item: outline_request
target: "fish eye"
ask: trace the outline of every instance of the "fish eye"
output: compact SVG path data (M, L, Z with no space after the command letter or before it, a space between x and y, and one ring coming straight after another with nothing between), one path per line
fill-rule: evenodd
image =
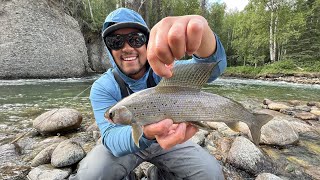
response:
M113 111L109 113L109 118L112 119L113 119L114 115L115 115L114 111Z

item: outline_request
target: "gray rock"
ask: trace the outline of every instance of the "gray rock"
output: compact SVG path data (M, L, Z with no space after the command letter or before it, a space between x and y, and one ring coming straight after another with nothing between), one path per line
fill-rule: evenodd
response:
M269 104L268 103L268 108L272 110L279 111L282 109L285 109L290 107L288 106L287 105L282 103L277 103L273 102Z
M49 164L45 164L47 165L41 165L31 170L28 175L28 179L31 180L60 180L65 179L69 177L71 173L71 168L62 168L58 169L53 167Z
M291 126L289 122L285 120L280 121L278 120L271 120L261 128L261 142L265 144L275 145L279 145L282 146L296 143L299 139L299 136Z
M281 180L283 179L273 174L269 173L262 173L258 175L255 180Z
M59 143L54 143L56 144L53 144L47 147L40 152L31 162L31 166L36 167L43 164L49 164L51 161L51 156L55 148L57 147Z
M0 74L0 79L15 78L37 78L70 77L76 77L83 76L89 70L88 61L87 50L84 39L77 21L73 18L63 12L63 8L59 9L52 4L51 1L15 0L1 1L0 6L0 29L1 35L0 42L1 46L0 51L0 65L1 69Z
M209 131L202 130L200 129L190 140L197 144L201 146L202 145L204 144L205 138L209 133L207 132Z
M299 113L297 113L293 116L295 117L303 120L318 120L318 119L317 115L313 114L309 112L303 112Z
M85 157L86 154L82 147L77 143L72 141L67 140L62 142L55 148L55 149L52 154L51 158L51 162L52 166L57 167L63 167L72 165L78 162Z
M15 145L13 144L8 144L10 143L2 145L0 147L0 163L2 164L8 162L14 162L20 160L18 159L19 157L19 153L18 153Z
M228 154L227 161L231 164L236 167L244 170L252 174L257 174L261 172L262 171L270 171L274 168L270 160L266 158L259 148L258 148L249 140L243 137L237 137L234 141L232 145Z
M33 122L33 127L43 134L50 134L69 131L69 130L73 130L79 128L82 121L82 115L76 110L67 108L63 108L61 109L54 109L50 111L44 113L37 117Z

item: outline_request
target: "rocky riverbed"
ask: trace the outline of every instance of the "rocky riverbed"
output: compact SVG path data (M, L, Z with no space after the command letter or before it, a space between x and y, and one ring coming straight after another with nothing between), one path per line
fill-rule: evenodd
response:
M258 102L259 106L254 108L254 112L267 113L273 116L272 120L262 127L260 145L256 146L252 142L248 127L243 123L239 123L240 132L231 131L224 123L212 122L208 124L214 130L210 132L201 130L191 139L200 145L221 162L226 179L255 179L259 180L276 179L320 179L320 169L319 165L320 159L320 102L303 102L295 100L278 102L266 99L262 102ZM95 123L82 116L80 112L73 109L64 108L51 110L42 114L35 119L31 127L24 121L26 130L22 131L6 125L0 125L0 179L27 179L31 180L54 179L65 179L77 170L77 165L96 144L101 143L99 131ZM152 164L145 162L135 169L137 179L147 179L146 172ZM4 132L18 132L15 135Z

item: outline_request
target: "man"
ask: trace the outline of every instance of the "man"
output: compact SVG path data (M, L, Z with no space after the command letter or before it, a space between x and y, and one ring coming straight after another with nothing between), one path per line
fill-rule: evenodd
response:
M102 136L102 144L95 147L81 162L77 174L69 179L109 179L113 180L120 179L130 179L133 170L144 161L152 162L155 166L149 171L149 179L223 179L221 167L215 158L198 145L188 140L199 130L186 123L174 124L171 119L166 119L154 124L143 126L143 135L139 142L140 148L135 145L131 137L131 126L116 125L108 122L104 117L104 113L111 107L127 95L155 85L164 77L168 78L172 76L171 69L173 63L195 63L219 61L218 68L212 73L210 81L214 80L222 73L226 66L226 56L219 39L214 34L203 17L197 15L165 18L155 25L150 32L141 16L134 11L124 8L120 8L108 14L103 26L103 37L113 68L104 73L92 86L90 98L96 120ZM182 57L186 54L192 55L192 59L184 61L173 61Z

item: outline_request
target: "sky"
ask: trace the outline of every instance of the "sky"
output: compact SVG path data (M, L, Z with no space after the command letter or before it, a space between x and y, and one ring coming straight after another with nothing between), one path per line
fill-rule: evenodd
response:
M221 3L225 2L227 6L227 10L233 10L238 9L236 10L242 11L247 4L248 4L248 0L208 0L212 2L217 2Z

